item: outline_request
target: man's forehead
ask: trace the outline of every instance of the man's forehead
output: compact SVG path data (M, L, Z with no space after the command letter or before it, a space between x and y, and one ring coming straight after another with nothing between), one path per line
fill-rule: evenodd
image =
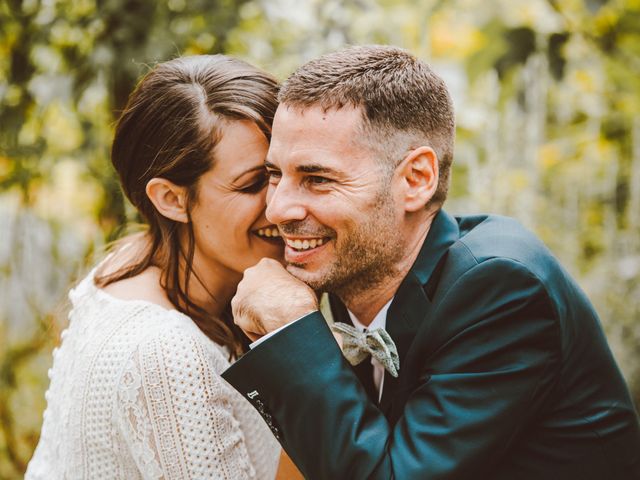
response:
M359 113L352 108L326 111L318 106L302 108L281 105L276 113L273 124L271 140L272 150L285 151L292 149L296 150L307 147L314 148L341 149L348 148L359 131Z
M326 110L318 105L303 107L280 104L274 120L270 147L267 157L267 163L283 169L291 168L299 170L322 167L338 171L350 168L355 157L363 154L362 145L357 140L361 115L359 110L352 107Z
M283 127L289 130L297 127L302 128L329 122L335 127L352 128L360 124L362 116L362 111L361 107L345 106L326 109L319 104L307 105L296 105L280 104L276 111L274 119L274 130ZM339 122L336 126L335 122Z

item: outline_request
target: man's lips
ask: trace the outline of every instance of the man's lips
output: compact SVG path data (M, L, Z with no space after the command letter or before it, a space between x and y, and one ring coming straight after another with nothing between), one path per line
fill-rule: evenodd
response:
M303 263L326 248L332 239L331 237L309 237L305 238L301 237L296 238L288 237L284 237L285 243L285 258L288 262L295 263Z
M322 246L322 245L330 240L330 237L318 237L296 238L289 237L285 236L284 239L287 246L297 251L304 251Z

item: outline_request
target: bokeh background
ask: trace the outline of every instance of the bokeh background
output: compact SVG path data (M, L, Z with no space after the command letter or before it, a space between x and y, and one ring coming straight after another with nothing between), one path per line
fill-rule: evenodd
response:
M38 439L52 350L66 321L65 292L107 242L118 236L133 213L123 200L108 160L114 122L138 78L157 62L183 55L223 52L244 58L283 78L304 61L347 44L383 43L401 46L431 63L450 85L457 111L458 137L449 210L454 213L491 212L515 216L542 238L587 292L598 309L612 347L635 398L640 405L640 0L342 0L0 0L0 478L20 478Z

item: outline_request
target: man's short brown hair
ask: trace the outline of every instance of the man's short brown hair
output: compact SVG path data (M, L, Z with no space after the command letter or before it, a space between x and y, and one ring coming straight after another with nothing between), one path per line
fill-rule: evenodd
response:
M283 105L301 108L319 106L325 110L339 109L345 106L361 107L363 113L362 132L364 138L370 146L378 149L393 168L410 149L423 145L431 146L438 156L440 180L437 190L430 203L434 205L442 205L447 195L455 134L455 122L452 102L444 81L424 62L402 49L389 46L370 45L351 47L344 50L324 55L307 63L296 70L284 83L279 94L279 100Z

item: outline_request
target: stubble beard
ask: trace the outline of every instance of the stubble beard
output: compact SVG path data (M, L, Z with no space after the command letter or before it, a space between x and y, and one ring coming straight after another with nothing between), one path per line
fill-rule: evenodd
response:
M335 244L335 261L319 277L306 273L304 264L290 263L288 269L292 274L309 285L315 292L327 292L334 293L345 302L357 298L363 293L383 284L387 279L395 277L398 271L397 266L403 255L403 240L395 222L394 203L388 195L389 191L385 187L376 196L375 203L367 219L355 230L348 233L347 238Z

